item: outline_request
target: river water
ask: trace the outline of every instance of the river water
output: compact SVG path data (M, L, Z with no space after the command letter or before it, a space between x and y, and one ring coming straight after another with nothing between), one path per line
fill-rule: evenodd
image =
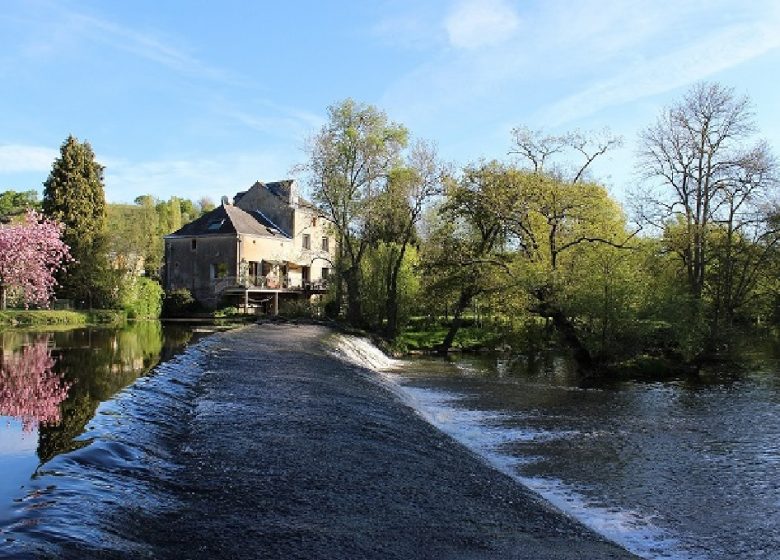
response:
M128 497L122 490L140 497L146 472L166 462L160 429L175 417L177 394L186 391L186 374L177 375L182 381L163 390L148 390L159 384L156 374L186 362L185 347L195 339L191 328L161 325L157 322L137 322L121 328L84 328L53 332L0 331L0 556L22 557L28 543L37 544L31 548L46 552L46 544L61 539L97 540L106 538L97 528L101 520L95 514ZM149 500L159 506L161 492ZM155 469L155 478L166 469ZM116 467L121 463L122 473Z
M710 372L698 379L582 385L565 357L553 351L518 357L460 357L451 361L432 359L390 361L364 340L341 337L341 350L378 373L377 378L425 418L501 470L589 526L644 558L701 559L780 559L780 362L775 339L751 341L752 352L743 354L743 367ZM134 557L148 555L141 535L128 534L126 520L116 512L175 512L177 498L187 491L178 485L180 462L170 454L196 399L202 369L197 366L210 341L195 345L192 330L140 322L122 329L85 329L48 333L0 332L0 557L56 556L59 542L80 542Z
M780 366L775 339L752 342L755 349L743 357L744 368L707 372L698 380L682 379L659 382L625 382L597 385L579 382L568 359L553 351L530 357L464 357L449 361L423 359L395 363L391 377L403 398L431 422L485 458L489 462L594 529L644 558L705 559L780 559Z

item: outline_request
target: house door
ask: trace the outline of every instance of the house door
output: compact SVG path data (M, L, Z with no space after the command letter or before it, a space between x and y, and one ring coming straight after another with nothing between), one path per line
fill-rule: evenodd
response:
M306 266L302 266L302 287L307 288L310 286L310 279L311 281L310 267Z
M261 276L262 262L260 261L249 261L249 277L253 284L258 285L258 276Z

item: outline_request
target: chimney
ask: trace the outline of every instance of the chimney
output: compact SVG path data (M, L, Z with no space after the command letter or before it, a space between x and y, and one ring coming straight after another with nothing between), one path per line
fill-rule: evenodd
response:
M290 205L294 206L298 206L298 188L297 181L293 179L290 183L289 190L289 201Z

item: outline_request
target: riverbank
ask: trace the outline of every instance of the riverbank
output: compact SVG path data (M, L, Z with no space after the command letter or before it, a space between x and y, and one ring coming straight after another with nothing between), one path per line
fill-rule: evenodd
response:
M128 318L123 310L91 310L87 311L67 310L7 310L0 312L0 330L11 328L27 328L57 326L71 326L76 327L90 325L113 325L123 323Z
M173 488L179 505L175 510L156 514L132 506L112 516L111 526L125 538L141 545L155 558L443 558L626 559L635 557L566 516L423 420L378 381L377 374L334 357L322 341L332 332L324 327L262 324L212 336L198 364L204 369L197 387L193 413L171 449L180 476ZM122 558L95 544L65 543L58 558Z

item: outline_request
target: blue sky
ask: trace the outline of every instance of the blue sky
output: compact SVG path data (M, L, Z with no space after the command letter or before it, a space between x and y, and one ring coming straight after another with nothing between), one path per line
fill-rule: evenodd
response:
M553 132L608 127L625 137L625 145L595 167L595 174L622 200L635 186L633 166L637 132L652 122L660 110L699 80L717 80L753 98L758 125L776 152L780 149L780 1L677 0L671 1L546 0L328 1L269 2L139 1L134 2L3 0L0 19L0 190L40 188L61 143L69 133L90 141L106 171L107 198L112 202L131 201L140 194L217 198L249 187L255 180L282 179L303 157L304 140L322 124L327 106L347 96L377 105L419 137L435 141L442 157L459 165L481 158L506 158L512 127L523 124Z

